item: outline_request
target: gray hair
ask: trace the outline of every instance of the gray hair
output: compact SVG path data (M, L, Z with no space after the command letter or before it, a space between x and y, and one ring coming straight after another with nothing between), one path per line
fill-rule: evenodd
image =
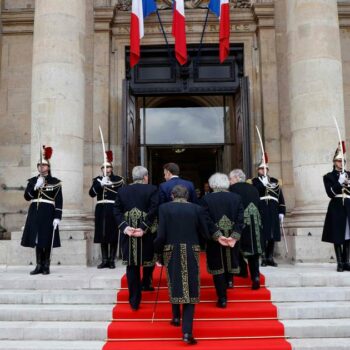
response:
M230 185L229 180L226 174L220 173L214 173L209 179L209 185L213 190L216 189L228 189Z
M238 182L245 182L246 180L246 176L244 172L240 169L236 169L232 170L229 174L229 177L230 179L234 177L236 177L238 180Z
M181 185L177 185L175 186L174 186L171 192L172 195L174 199L176 198L181 199L185 199L187 200L189 196L188 190L185 186Z
M135 166L132 170L132 177L133 181L139 181L143 180L144 176L147 176L148 174L148 169L142 166Z

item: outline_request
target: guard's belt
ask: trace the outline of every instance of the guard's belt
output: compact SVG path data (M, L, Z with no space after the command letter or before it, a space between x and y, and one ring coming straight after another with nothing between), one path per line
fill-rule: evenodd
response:
M335 194L335 197L340 198L345 198L350 199L350 195L344 194L345 195L341 194L337 194L336 196Z
M97 204L104 203L113 203L114 205L115 201L114 200L110 200L104 199L105 200L101 200L97 201Z
M45 199L39 198L38 199L34 199L30 201L33 203L46 203L51 204L55 206L55 201Z
M260 197L260 200L271 200L269 199L276 201L278 203L279 202L278 199L272 196L267 195L269 196Z

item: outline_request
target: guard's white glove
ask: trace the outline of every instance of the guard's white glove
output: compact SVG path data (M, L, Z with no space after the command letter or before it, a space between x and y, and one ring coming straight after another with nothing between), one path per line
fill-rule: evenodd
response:
M44 177L40 176L39 176L37 180L35 185L34 190L36 190L42 187L43 187L45 181Z
M340 173L338 181L342 186L346 180L347 175L344 171L343 173Z
M284 219L284 214L280 213L279 215L279 219L280 223L283 223Z
M57 229L60 223L60 219L56 218L53 220L53 226L55 230Z
M101 179L98 179L98 180L100 183L102 187L108 185L110 182L109 177L105 176Z
M261 181L266 188L267 184L268 186L269 180L267 176L263 176L261 180Z

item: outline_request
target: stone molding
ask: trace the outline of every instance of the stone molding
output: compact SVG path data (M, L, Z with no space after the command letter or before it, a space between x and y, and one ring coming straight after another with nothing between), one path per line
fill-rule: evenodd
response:
M1 32L2 30L2 34L9 35L20 35L27 34L32 35L34 27L34 9L22 9L20 10L1 10L1 16L0 21L2 25Z

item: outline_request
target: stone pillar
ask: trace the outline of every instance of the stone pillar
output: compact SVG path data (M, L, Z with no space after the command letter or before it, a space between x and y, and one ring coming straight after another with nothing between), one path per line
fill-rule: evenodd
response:
M332 116L335 116L344 136L344 109L341 52L337 4L337 0L294 0L285 2L287 51L288 61L290 120L295 200L295 207L292 213L292 225L297 229L292 234L316 237L314 242L320 242L325 210L328 202L321 177L332 169L332 158L338 143L338 138ZM315 261L318 253L320 260L324 252L318 251L319 243L315 252Z
M53 176L60 178L63 182L64 211L71 214L81 212L83 200L83 157L84 135L85 86L84 67L85 58L84 49L86 6L86 0L36 0L35 5L32 80L31 158L32 170L36 173L36 165L39 155L38 132L42 143L53 147L52 168Z

